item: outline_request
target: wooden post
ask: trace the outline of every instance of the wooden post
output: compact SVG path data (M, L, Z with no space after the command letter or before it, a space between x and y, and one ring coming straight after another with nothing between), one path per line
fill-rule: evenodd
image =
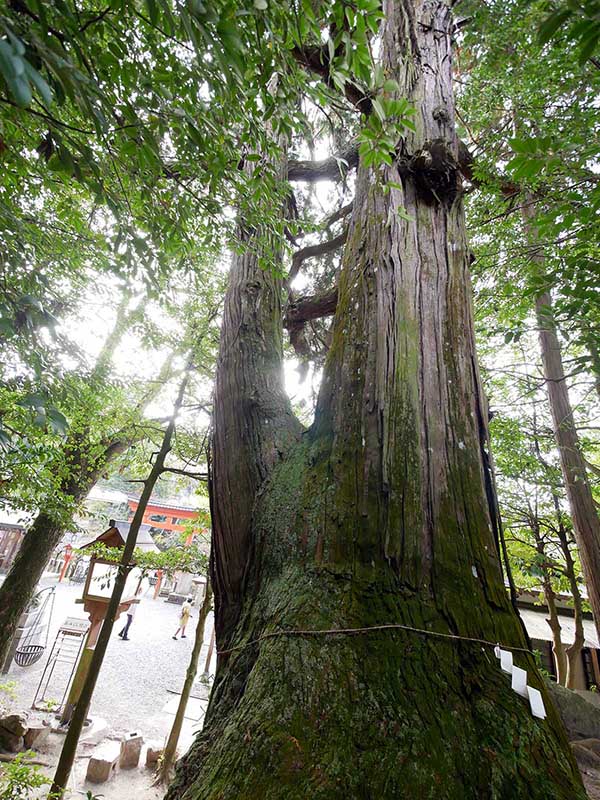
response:
M209 646L207 654L201 679L204 682L208 682L209 676L210 665L212 658L214 649L215 639L215 628L213 624L213 627Z

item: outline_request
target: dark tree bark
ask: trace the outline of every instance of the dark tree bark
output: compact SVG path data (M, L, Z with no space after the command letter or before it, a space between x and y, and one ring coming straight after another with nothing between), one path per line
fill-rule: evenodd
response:
M253 504L258 491L275 464L279 462L300 436L301 426L292 413L290 404L283 387L283 343L281 298L282 282L260 266L253 247L234 258L225 303L215 389L211 508L213 532L211 557L212 562L217 642L228 641L238 619L243 598L243 587L249 555L255 544L252 529ZM247 241L253 234L240 229L240 238Z
M382 50L384 73L399 80L400 94L415 103L417 131L402 143L401 161L382 172L359 165L356 198L341 272L333 338L313 426L299 440L282 387L277 284L247 257L234 261L223 329L215 405L214 473L211 487L214 537L213 574L217 619L218 670L203 731L180 764L167 800L303 800L413 797L583 800L585 795L559 719L546 695L547 720L533 719L527 703L513 692L490 647L399 630L335 635L264 635L280 631L353 629L393 623L525 648L523 632L505 591L486 493L484 405L474 347L468 250L460 192L451 80L451 15L445 2L386 0ZM517 652L515 661L527 669L530 683L545 691L530 655ZM403 187L383 192L386 180Z

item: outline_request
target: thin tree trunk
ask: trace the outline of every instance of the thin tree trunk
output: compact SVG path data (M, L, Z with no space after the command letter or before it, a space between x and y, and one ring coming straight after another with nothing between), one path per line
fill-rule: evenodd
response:
M561 685L565 686L567 682L568 670L567 658L564 644L561 635L562 631L556 606L556 595L552 587L550 578L547 569L543 569L543 578L542 582L545 598L549 613L549 619L546 620L551 630L553 639L553 651L556 663L557 677L557 682ZM544 555L543 547L537 551Z
M206 586L206 593L199 614L192 651L176 714L160 762L155 784L167 782L171 776L176 757L177 747L188 701L195 680L200 652L203 644L206 619L210 610L212 602L212 588L208 579Z
M592 331L588 329L584 333L585 342L589 353L596 392L600 401L600 353L598 349L597 340Z
M566 648L567 666L567 673L566 686L571 689L575 689L577 671L581 658L581 654L585 640L583 621L583 614L582 599L575 571L575 567L569 543L558 498L553 492L553 500L558 526L558 534L565 561L565 572L568 579L573 600L575 628L575 635L573 643Z
M248 409L276 407L288 419L281 381L280 324L273 315L277 286L266 284L255 265L234 263L229 298L257 324L266 306L266 325L249 339L239 316L225 314L217 385L230 387L229 395L218 389L215 398L215 467L211 488L214 534L213 566L219 663L203 731L178 766L167 800L301 800L428 798L527 798L531 800L583 800L585 794L558 716L546 695L547 718L541 725L501 671L491 649L469 642L431 637L431 631L526 647L522 629L505 590L486 492L486 467L482 456L487 424L474 346L467 245L461 197L451 80L452 19L444 2L385 0L381 46L383 74L399 81L399 94L416 104L416 131L401 142L399 160L381 170L359 164L354 209L342 266L334 329L313 426L296 443L293 425L285 426L285 447L276 447L271 415L248 416ZM269 393L249 382L256 378L230 349L247 347L254 365L259 354L269 351L272 381ZM241 456L250 475L239 494L224 469ZM530 654L517 653L514 660L527 670L530 683L545 691ZM385 624L410 626L411 630L372 630ZM244 435L237 435L236 417L243 419ZM384 192L386 182L402 186Z
M554 435L558 449L564 482L584 577L597 631L600 638L600 519L596 510L570 401L562 360L561 347L553 315L551 294L546 290L537 297L535 307L543 367L553 424ZM530 236L535 239L535 204L525 204L522 213ZM533 258L543 266L543 255L538 254Z
M67 785L74 761L80 736L112 632L113 623L118 616L118 611L130 568L138 533L143 521L143 517L155 485L160 476L164 472L165 462L170 451L178 414L182 405L190 374L186 372L180 385L172 417L165 431L161 447L157 454L149 474L144 483L144 487L127 536L104 621L97 640L83 686L77 703L73 712L48 797L62 797Z
M210 675L210 666L212 659L214 650L215 640L215 630L213 625L213 628L205 661L203 672L201 678L202 681L208 683Z

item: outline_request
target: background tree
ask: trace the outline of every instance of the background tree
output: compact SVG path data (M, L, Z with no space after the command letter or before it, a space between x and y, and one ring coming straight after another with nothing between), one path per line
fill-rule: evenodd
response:
M545 10L540 4L519 3L501 11L499 5L467 7L474 15L465 28L460 62L465 78L461 92L464 113L460 120L475 152L475 196L471 204L476 228L476 287L483 303L482 314L492 314L504 327L506 340L518 339L532 322L529 309L534 307L556 443L560 453L564 482L589 594L597 625L600 617L600 588L596 577L600 563L600 524L586 463L597 447L586 453L579 439L578 427L594 425L597 409L584 421L572 410L587 394L578 386L587 381L592 392L596 383L595 354L600 333L594 261L598 251L597 216L599 184L589 163L597 156L598 112L592 99L600 81L595 66L565 47L550 47L541 43L536 31L544 26Z

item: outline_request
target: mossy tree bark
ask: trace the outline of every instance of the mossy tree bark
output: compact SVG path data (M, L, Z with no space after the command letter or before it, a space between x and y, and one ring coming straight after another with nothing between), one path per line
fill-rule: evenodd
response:
M533 719L526 701L514 693L489 647L401 631L382 631L352 636L279 636L257 641L263 634L281 630L361 628L390 622L525 648L524 633L505 591L488 499L490 477L485 462L486 419L474 347L467 246L459 183L451 79L451 14L442 0L386 0L382 47L383 67L417 108L417 132L402 142L399 160L381 174L360 164L352 219L342 267L333 336L313 426L299 438L282 386L278 284L248 254L234 259L224 319L215 404L214 472L212 481L213 565L219 662L204 729L179 766L167 800L420 798L582 799L585 795L561 725L546 695L547 720ZM531 657L517 653L516 662L528 670L530 683L544 690ZM388 180L403 188L382 190Z

